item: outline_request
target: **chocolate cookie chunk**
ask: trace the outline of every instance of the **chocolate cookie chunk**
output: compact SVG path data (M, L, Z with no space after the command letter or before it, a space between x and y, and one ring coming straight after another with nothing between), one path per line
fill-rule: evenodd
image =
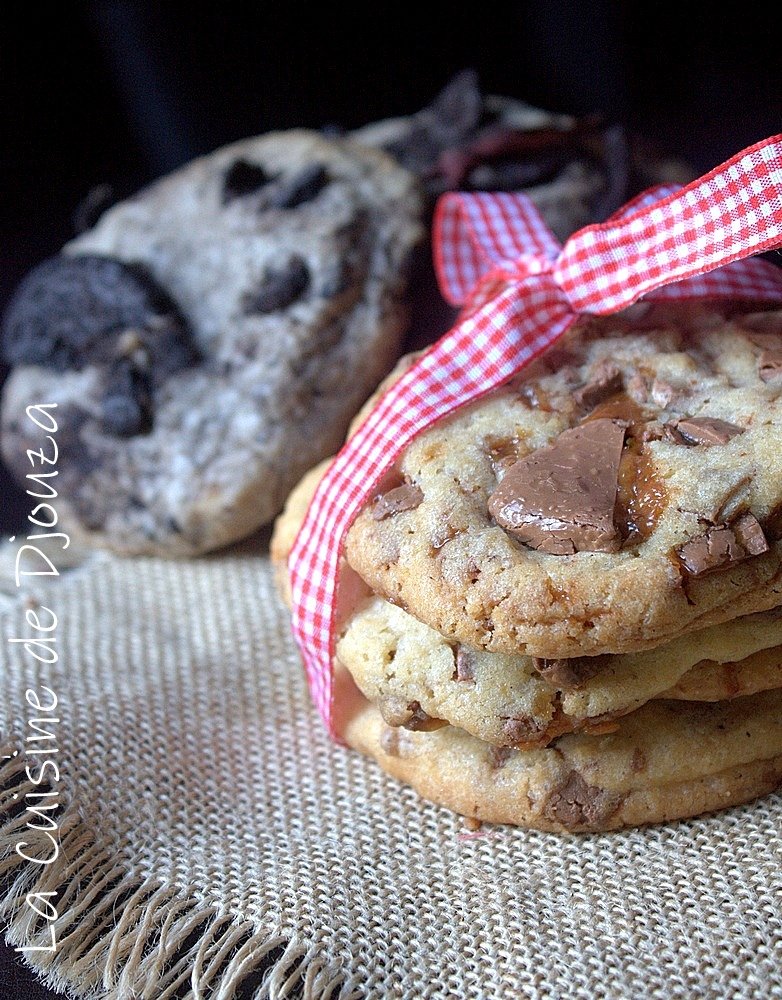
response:
M342 443L349 421L397 359L410 314L407 297L409 256L423 237L421 192L416 178L384 153L304 129L243 140L196 160L104 212L97 223L23 280L4 320L4 355L14 367L3 391L2 440L4 460L23 482L29 438L24 407L41 399L57 403L63 416L59 458L60 514L66 528L92 542L127 554L195 555L250 535L272 518L302 473Z

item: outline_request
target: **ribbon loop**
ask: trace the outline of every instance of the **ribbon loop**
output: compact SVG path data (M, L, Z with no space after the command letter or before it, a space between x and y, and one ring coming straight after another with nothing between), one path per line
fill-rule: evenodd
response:
M465 194L456 192L443 195L437 202L433 223L434 263L442 295L453 305L462 305L471 299L481 281L490 273L504 272L506 276L520 278L550 270L562 249L531 199L522 193L477 193Z
M623 212L606 222L584 228L569 238L554 268L555 279L576 311L603 314L615 313L651 290L683 278L705 274L713 269L779 245L782 241L782 134L748 148L699 179L649 204L641 203L637 211Z

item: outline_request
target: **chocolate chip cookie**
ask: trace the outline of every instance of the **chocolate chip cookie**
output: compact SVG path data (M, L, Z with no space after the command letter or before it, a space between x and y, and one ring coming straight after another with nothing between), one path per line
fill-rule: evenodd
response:
M782 785L782 689L715 704L655 701L622 719L616 731L603 735L573 734L560 737L555 746L534 751L495 747L451 726L425 732L389 728L376 708L344 690L342 733L348 745L375 759L385 771L413 787L423 797L470 818L491 823L510 824L559 833L600 832L688 818L746 803Z
M96 224L27 276L10 303L3 321L4 353L13 370L3 394L2 443L4 460L24 483L28 439L25 406L43 401L57 404L61 519L71 533L124 554L199 555L246 536L271 520L302 473L341 444L349 421L396 360L409 318L407 291L410 255L424 237L419 180L385 153L308 130L293 130L240 141L192 162L104 213Z
M782 311L744 312L739 307L646 303L612 318L586 320L531 369L416 438L348 531L336 644L336 721L346 742L434 801L476 819L561 831L597 831L687 817L751 800L782 782L782 734L778 719L782 695L781 460L775 453L782 393L776 361L782 354ZM275 524L271 546L282 597L289 600L286 565L293 540L327 461L300 480ZM405 369L403 358L386 385ZM357 422L375 405L370 398Z
M748 315L707 306L665 306L646 303L613 317L586 321L538 363L509 384L426 431L407 448L381 495L373 497L353 524L346 541L346 559L373 592L398 605L451 641L493 652L550 659L641 651L718 622L782 604L782 458L777 443L782 425L782 381L774 361L782 355L782 311Z
M782 686L782 617L778 610L745 616L689 634L642 653L546 660L525 656L491 653L448 642L442 635L377 596L365 599L347 621L338 639L336 653L366 698L378 707L388 725L418 729L448 722L491 744L526 749L549 746L565 732L606 732L618 728L618 720L652 699L678 697L687 700L723 700L744 693Z

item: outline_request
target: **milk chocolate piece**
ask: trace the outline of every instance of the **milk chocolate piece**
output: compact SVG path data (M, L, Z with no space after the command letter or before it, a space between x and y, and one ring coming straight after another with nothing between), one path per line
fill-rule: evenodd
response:
M473 651L466 647L459 645L456 650L455 655L455 670L452 679L460 682L475 683L475 655Z
M563 432L550 446L536 451L515 463L489 498L489 512L498 524L520 541L535 549L555 555L567 555L582 551L616 552L621 544L620 532L614 520L619 464L626 430L610 419L596 419Z
M534 719L527 717L512 717L506 719L503 725L503 736L509 745L519 748L526 748L540 742L544 732Z
M669 436L677 443L712 446L725 444L734 437L744 432L744 428L729 422L717 418L703 417L691 417L682 419L666 426L666 431L670 431Z
M603 655L553 659L534 658L533 664L536 670L549 682L564 690L568 690L577 687L604 669L610 659L610 654Z
M386 723L393 727L401 727L413 731L428 731L442 727L444 723L440 720L434 719L425 712L418 701L407 702L402 698L394 696L386 696L378 700L378 707Z
M376 498L372 513L373 518L379 521L400 512L415 509L423 500L423 494L420 488L414 483L403 483Z
M621 804L623 797L596 786L589 785L578 771L572 770L563 782L550 793L543 809L543 815L547 818L562 824L565 828L576 828L581 826L602 823L616 812Z
M611 396L621 391L623 384L622 374L619 368L611 362L602 362L596 369L594 375L587 384L575 391L574 396L577 405L586 408L591 408Z
M782 378L782 350L763 350L758 359L758 373L762 381L767 382Z
M751 513L745 513L731 524L716 525L710 528L702 535L686 543L676 550L683 569L689 576L698 577L768 551L769 546L759 522Z

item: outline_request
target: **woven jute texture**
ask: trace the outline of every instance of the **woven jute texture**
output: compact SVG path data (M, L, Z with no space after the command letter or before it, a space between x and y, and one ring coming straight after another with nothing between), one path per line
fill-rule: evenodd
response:
M763 998L782 997L782 799L778 796L697 821L597 836L559 836L506 828L467 831L461 820L385 776L374 763L329 741L310 703L285 611L273 587L265 537L198 561L124 560L100 552L56 578L36 578L1 597L3 637L0 713L0 833L6 890L1 917L13 945L56 945L54 952L26 952L27 960L54 986L75 997L150 998L354 997L359 998L584 998ZM26 615L37 601L57 615L57 662L43 664L15 639L37 635ZM30 793L46 789L57 809L32 813ZM28 779L42 777L33 760L57 759L38 787ZM56 712L36 712L29 699L49 706L56 694ZM37 622L52 623L39 608Z

